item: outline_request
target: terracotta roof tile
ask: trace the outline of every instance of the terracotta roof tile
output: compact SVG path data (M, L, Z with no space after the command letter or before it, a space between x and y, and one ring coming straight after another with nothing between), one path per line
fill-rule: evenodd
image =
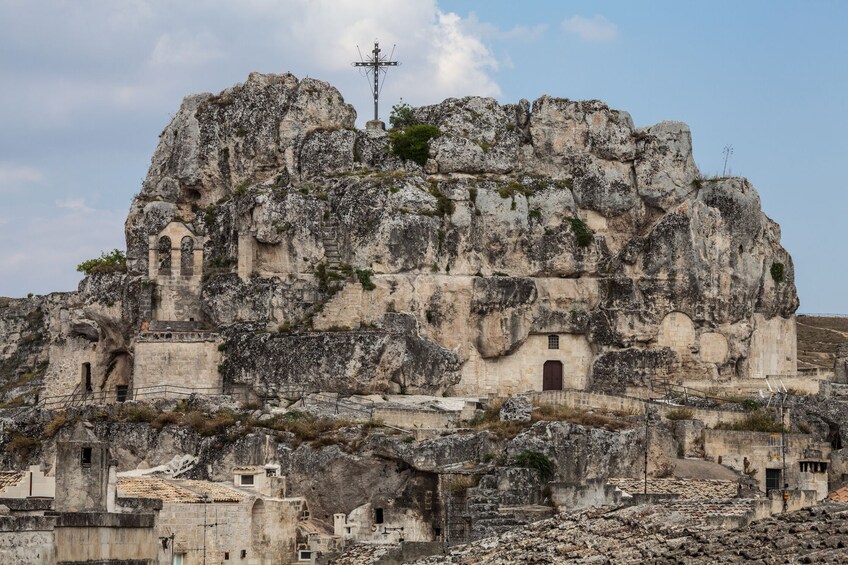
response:
M832 500L836 502L844 503L848 504L848 487L844 487L829 494L828 499Z
M118 490L120 495L124 497L155 498L167 503L201 503L205 500L201 497L207 494L209 502L240 502L247 497L227 486L207 481L191 480L171 480L149 477L126 477L118 479Z
M18 484L23 480L25 473L20 471L15 471L11 472L0 472L0 489L4 489L8 487L14 486Z
M670 477L664 478L648 478L648 494L678 494L682 500L709 500L733 498L737 495L737 483L733 481L698 479L683 479ZM644 492L644 479L622 478L609 478L609 483L630 494L636 494Z

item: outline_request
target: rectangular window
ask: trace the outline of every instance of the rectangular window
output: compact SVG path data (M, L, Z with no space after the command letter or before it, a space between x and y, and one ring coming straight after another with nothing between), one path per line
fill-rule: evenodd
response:
M174 554L173 556L173 560L172 565L184 565L184 560L185 554Z
M127 400L128 392L128 385L116 385L116 402L122 403Z
M309 550L299 550L298 553L298 560L301 561L310 561L312 557L312 552Z
M557 335L549 335L548 338L548 349L559 349L559 336Z
M84 467L90 467L92 463L92 447L83 447L81 450L81 465Z
M229 552L224 552L224 560L229 560Z
M254 476L252 475L242 475L241 478L241 485L254 485Z
M277 470L274 468L267 468L266 471L266 476L269 477L276 477L277 475Z
M378 524L382 524L384 521L384 515L383 510L382 508L378 508L376 509L375 510L375 523Z

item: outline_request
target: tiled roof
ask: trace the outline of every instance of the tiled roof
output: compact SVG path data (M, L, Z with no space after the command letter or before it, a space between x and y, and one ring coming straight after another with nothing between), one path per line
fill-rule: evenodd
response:
M848 504L848 487L844 487L829 494L828 499L832 500L836 502Z
M0 472L0 490L4 489L8 487L17 485L23 480L24 476L24 472L18 471L11 472Z
M203 494L208 495L208 502L241 502L246 496L226 486L208 481L190 480L171 480L148 477L127 477L118 479L118 491L120 496L127 497L150 498L160 499L164 503L204 503Z
M711 500L733 498L737 495L737 483L733 481L698 479L683 479L670 477L662 478L649 478L647 492L651 494L676 494L685 500ZM610 478L609 483L630 494L644 493L644 480L628 478Z

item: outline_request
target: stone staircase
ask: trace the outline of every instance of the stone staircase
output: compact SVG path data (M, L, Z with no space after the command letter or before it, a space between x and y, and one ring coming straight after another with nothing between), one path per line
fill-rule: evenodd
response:
M322 311L313 318L313 328L319 331L335 327L343 327L351 329L358 329L361 316L363 289L361 284L357 281L346 283L339 292L326 303Z
M334 218L327 221L322 224L322 242L324 247L327 266L329 268L337 269L341 264L341 258L338 243L338 220Z
M474 540L496 535L526 524L549 517L554 513L553 507L539 506L536 499L538 485L534 485L525 492L518 492L514 490L502 490L498 488L501 477L494 474L483 475L478 486L467 490L467 513L471 522L470 538ZM529 470L519 469L516 474L523 474ZM526 481L532 485L532 480Z

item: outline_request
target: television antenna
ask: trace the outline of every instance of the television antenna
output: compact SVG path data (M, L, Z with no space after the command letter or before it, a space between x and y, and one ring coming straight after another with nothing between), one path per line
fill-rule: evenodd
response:
M724 164L722 174L723 178L726 174L728 158L732 155L734 151L733 146L728 144L729 145L725 145L722 152L724 156Z
M366 78L373 79L373 83L369 80L374 102L374 120L378 122L378 105L379 95L382 87L380 77L387 72L387 67L400 66L399 62L391 60L394 54L395 46L393 45L392 51L388 57L381 55L382 51L377 40L375 40L373 49L369 58L364 58L357 44L357 48L360 56L360 61L351 63L354 67L358 67L365 72Z

